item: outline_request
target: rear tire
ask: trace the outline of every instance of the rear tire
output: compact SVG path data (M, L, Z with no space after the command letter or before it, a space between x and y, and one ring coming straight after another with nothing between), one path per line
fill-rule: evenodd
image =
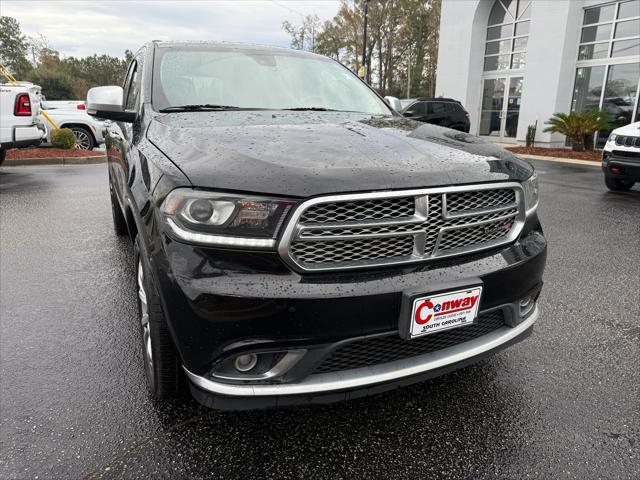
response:
M109 183L110 191L110 199L112 212L113 224L116 235L120 236L124 236L128 234L128 229L124 215L117 200L112 184L110 179Z
M96 146L95 143L96 143L91 132L87 128L74 126L70 128L73 132L76 139L76 143L75 145L77 149L90 151Z
M618 179L613 177L605 176L605 183L608 189L612 191L626 191L630 190L633 186L635 182L631 181L626 181Z
M158 400L168 400L182 396L186 389L186 378L182 370L182 365L169 332L156 288L146 263L141 256L140 237L138 236L135 242L135 253L136 275L138 290L138 309L141 332L146 383L151 396Z

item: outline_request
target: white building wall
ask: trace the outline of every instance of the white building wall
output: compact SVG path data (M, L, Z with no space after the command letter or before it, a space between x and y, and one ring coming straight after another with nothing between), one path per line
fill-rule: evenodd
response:
M516 140L524 144L528 125L538 122L536 142L550 146L564 145L564 137L560 135L551 135L543 132L545 121L555 112L569 112L574 78L583 7L598 2L591 0L534 0L531 6L531 20L519 123ZM441 13L440 44L437 74L436 95L459 99L468 111L471 118L471 133L477 134L480 116L484 51L488 16L495 0L443 0Z

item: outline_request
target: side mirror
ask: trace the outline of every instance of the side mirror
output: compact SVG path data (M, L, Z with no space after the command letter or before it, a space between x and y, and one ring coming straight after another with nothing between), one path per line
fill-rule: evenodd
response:
M402 108L400 101L397 97L387 96L385 96L384 99L389 106L396 111L399 112L403 109Z
M123 106L123 89L119 86L105 86L92 88L87 92L86 110L89 115L106 120L112 120L130 123L134 121L136 116L135 112L126 111Z

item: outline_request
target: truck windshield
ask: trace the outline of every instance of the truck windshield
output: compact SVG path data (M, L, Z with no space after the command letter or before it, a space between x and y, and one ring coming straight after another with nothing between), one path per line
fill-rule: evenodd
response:
M336 62L327 58L292 51L272 49L239 48L228 46L208 46L204 47L157 47L154 64L153 105L156 110L179 111L181 106L188 106L192 111L194 106L225 106L219 109L275 109L351 111L378 115L391 113L385 103L381 100L349 70Z

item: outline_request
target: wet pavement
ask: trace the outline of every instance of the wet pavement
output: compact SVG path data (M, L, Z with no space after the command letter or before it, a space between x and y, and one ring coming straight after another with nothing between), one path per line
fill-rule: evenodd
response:
M540 212L550 246L540 320L531 338L481 363L428 382L348 403L273 411L226 413L202 408L189 398L166 406L151 403L145 389L138 336L131 246L112 233L105 166L3 168L0 172L0 479L122 478L639 478L640 470L640 188L625 194L607 193L599 168L538 161L542 196Z

